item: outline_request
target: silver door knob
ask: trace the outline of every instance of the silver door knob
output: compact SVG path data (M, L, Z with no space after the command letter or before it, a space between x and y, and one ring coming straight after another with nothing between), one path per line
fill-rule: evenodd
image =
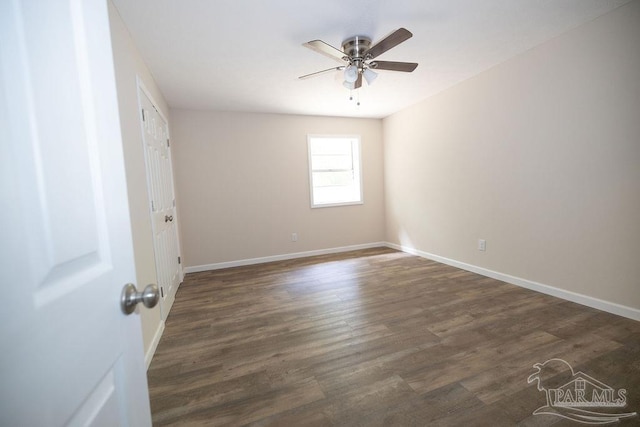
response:
M121 309L127 315L132 313L138 303L142 302L145 307L150 308L154 307L157 303L159 299L159 294L158 287L154 284L148 284L142 292L137 292L135 285L129 283L124 286L121 296Z
M165 215L165 222L168 222L173 221L173 216Z

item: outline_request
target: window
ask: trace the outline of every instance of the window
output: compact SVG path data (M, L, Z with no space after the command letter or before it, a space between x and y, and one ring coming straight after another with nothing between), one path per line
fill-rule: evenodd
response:
M362 204L362 191L360 153L360 136L328 136L308 135L308 142L311 196L311 208L355 204Z

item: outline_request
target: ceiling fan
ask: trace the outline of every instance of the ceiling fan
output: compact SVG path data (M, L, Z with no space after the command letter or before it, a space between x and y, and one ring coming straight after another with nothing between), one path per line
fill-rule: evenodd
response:
M409 72L414 71L419 64L415 63L390 61L376 61L375 58L412 37L412 33L404 28L400 28L383 39L372 45L371 39L364 36L354 36L343 41L341 50L332 46L321 40L312 40L302 45L342 63L342 65L298 77L303 79L331 71L344 70L344 80L343 85L350 90L361 88L363 77L370 86L378 75L372 70L383 70Z

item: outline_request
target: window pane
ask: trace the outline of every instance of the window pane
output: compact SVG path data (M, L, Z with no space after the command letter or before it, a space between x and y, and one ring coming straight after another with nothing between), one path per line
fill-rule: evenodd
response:
M315 138L311 140L311 151L312 155L323 154L338 154L351 156L351 138L341 138L337 139L333 138Z
M325 155L315 156L315 154L312 158L312 167L314 171L319 170L339 170L352 169L352 160L351 155L347 156L331 155Z
M354 186L347 186L345 187L320 187L314 188L314 204L326 204L347 203L360 201L359 189Z
M354 181L353 172L351 171L346 171L344 172L313 172L313 181L314 187L339 186L353 185Z

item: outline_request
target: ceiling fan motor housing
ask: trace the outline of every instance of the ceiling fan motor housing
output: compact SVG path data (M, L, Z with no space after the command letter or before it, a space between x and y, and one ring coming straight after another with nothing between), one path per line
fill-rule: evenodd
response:
M342 49L345 54L350 62L351 63L359 68L362 68L363 63L366 59L365 57L366 53L370 48L372 42L370 38L363 36L356 36L350 38L346 40L342 43Z

